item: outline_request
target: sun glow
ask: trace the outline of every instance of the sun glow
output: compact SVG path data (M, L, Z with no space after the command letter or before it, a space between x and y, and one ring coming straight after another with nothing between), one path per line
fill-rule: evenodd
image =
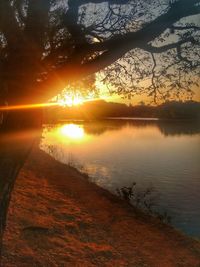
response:
M70 138L71 139L82 139L84 136L84 130L81 126L74 124L70 123L72 124L67 124L61 127L60 130L60 135L66 137Z
M68 107L76 106L80 105L84 103L84 98L81 96L77 94L72 95L70 94L64 94L66 95L62 95L62 97L59 97L57 101L58 105L63 106L70 106Z
M55 103L56 103L60 106L64 107L68 107L79 106L87 102L99 100L109 100L109 98L107 94L103 93L100 94L96 92L99 91L100 93L99 88L97 91L93 91L78 89L74 90L69 87L69 88L64 89L62 92L50 100Z
M105 96L97 97L91 96L83 97L85 96L76 95L70 96L72 95L65 95L59 96L57 100L52 100L56 102L58 106L67 107L79 106L87 102L101 100L109 101L110 100L109 97Z

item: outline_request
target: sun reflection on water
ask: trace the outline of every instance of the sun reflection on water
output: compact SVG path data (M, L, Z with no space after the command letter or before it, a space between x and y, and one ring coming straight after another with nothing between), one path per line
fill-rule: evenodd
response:
M83 127L79 126L81 125L75 125L77 124L69 123L71 124L67 124L63 125L60 129L59 127L59 133L62 137L66 137L72 139L83 139L85 134L84 131Z

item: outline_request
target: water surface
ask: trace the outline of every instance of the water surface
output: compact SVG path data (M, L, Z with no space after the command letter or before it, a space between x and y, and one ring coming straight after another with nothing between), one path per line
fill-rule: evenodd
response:
M172 224L179 229L190 235L200 238L200 166L199 162L200 156L200 125L196 122L166 121L147 120L130 120L124 119L110 119L99 121L82 122L84 121L65 122L55 125L44 125L43 133L40 147L61 162L73 165L88 172L94 182L116 194L116 189L125 186L129 186L135 181L140 189L153 186L158 197L157 202L157 209L160 211L167 211L172 218Z

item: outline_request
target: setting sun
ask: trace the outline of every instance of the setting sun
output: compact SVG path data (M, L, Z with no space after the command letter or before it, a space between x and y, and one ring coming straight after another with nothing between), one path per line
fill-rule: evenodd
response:
M58 104L61 106L68 106L70 107L79 105L83 104L84 100L81 96L77 95L69 95L65 94L67 95L61 96L63 97L58 100Z
M50 100L51 101L54 103L56 103L56 105L64 107L68 107L79 106L87 102L99 100L103 100L110 101L114 100L114 98L113 96L109 96L107 92L105 91L103 86L101 83L98 83L97 82L96 87L99 93L98 94L92 91L90 92L84 93L84 89L82 92L81 89L76 88L74 91L73 89L69 87L65 88L62 92Z

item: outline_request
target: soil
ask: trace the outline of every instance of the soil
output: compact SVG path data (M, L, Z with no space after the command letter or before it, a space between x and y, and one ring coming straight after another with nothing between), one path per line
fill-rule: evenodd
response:
M3 241L2 267L36 267L95 266L105 266L156 267L200 267L200 243L182 234L170 226L163 224L159 220L146 215L105 190L90 182L87 176L80 173L75 169L58 162L35 146L27 160L18 177L13 191L8 214L7 225Z

